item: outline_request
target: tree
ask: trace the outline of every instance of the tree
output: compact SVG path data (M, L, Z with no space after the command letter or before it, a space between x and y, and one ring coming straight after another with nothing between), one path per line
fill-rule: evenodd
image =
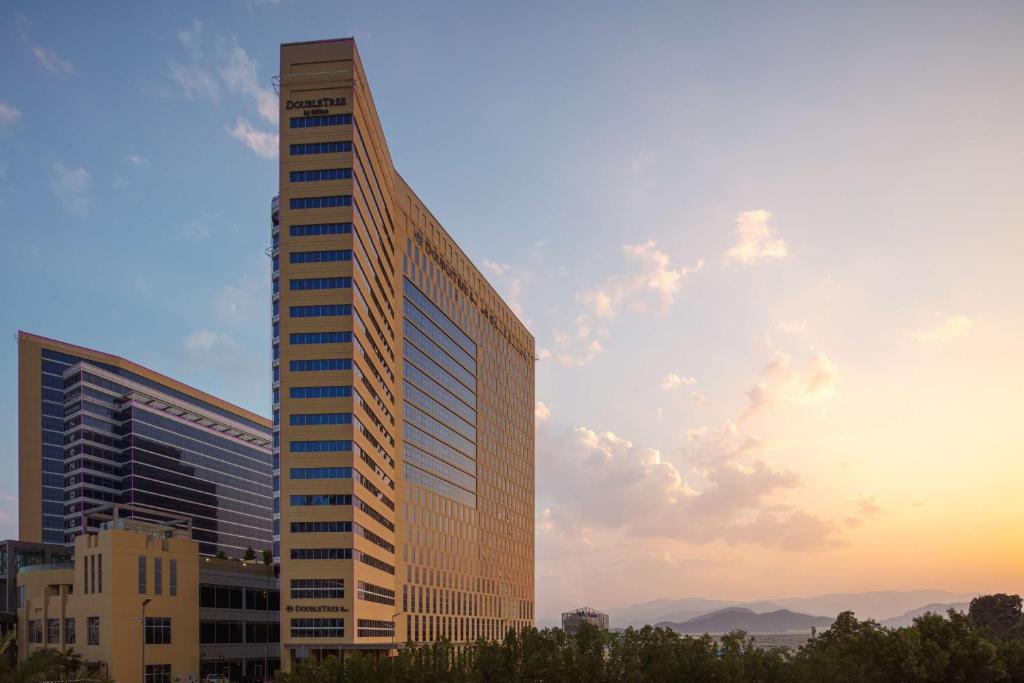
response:
M268 549L264 549L262 552L262 556L263 564L269 566L273 563L273 556L272 552Z
M977 626L990 629L999 639L1007 639L1024 636L1024 622L1022 622L1022 599L1020 595L995 594L976 597L970 603L968 615L971 621Z
M219 559L228 559L226 553L222 550L218 550L216 554L216 558Z
M243 559L246 561L254 561L256 558L256 553L252 546L248 546L245 552Z

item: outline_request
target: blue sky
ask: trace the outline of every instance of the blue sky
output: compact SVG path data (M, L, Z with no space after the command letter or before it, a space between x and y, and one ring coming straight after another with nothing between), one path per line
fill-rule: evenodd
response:
M1021 285L1024 74L1024 9L1016 3L647 3L389 4L285 1L127 4L111 9L76 3L6 3L0 17L0 225L8 266L0 275L8 299L0 315L9 342L0 367L0 457L9 536L16 527L16 330L22 329L123 355L266 415L267 411L269 199L277 192L272 117L265 108L280 42L355 35L397 168L534 331L538 347L538 614L586 603L602 607L661 596L758 597L815 591L934 586L953 590L1014 589L1008 577L1024 575L1024 546L997 534L1015 518L999 494L1024 481L1018 413L1023 386Z

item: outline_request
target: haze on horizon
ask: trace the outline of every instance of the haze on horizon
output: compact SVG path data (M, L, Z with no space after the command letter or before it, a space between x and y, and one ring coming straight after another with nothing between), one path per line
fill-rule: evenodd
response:
M7 335L22 329L123 355L261 413L269 413L269 202L277 187L277 106L271 85L280 42L353 35L358 43L398 169L534 332L537 340L537 617L587 604L604 607L689 596L741 600L887 589L935 588L961 593L1024 592L1024 546L1020 492L1024 479L1024 304L1021 257L1024 252L1024 88L1024 7L1008 3L711 4L677 3L484 6L232 0L125 6L113 17L78 3L8 3L0 15L0 232L9 261L0 278L9 299L0 316ZM16 536L16 349L10 344L0 369L1 536Z

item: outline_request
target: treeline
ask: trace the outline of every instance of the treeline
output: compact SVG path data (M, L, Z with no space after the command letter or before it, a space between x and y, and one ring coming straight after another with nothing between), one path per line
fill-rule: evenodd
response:
M502 643L481 641L470 647L457 649L444 640L425 647L407 647L394 659L355 655L342 660L331 657L320 663L306 662L290 673L277 673L277 683L482 683L557 682L602 683L660 683L668 681L723 683L836 683L1024 682L1024 624L1020 597L1000 594L973 599L968 615L952 611L947 615L927 614L915 619L912 627L886 628L871 620L857 620L852 612L843 612L829 629L814 635L807 644L794 651L789 649L761 650L747 634L736 632L720 638L682 636L668 629L647 627L609 634L588 626L571 638L559 629L527 629L521 633L509 632Z

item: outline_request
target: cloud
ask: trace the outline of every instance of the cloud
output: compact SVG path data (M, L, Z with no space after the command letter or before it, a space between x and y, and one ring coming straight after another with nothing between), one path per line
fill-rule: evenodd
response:
M213 100L218 100L220 92L220 84L214 75L204 68L173 63L170 67L170 78L181 86L186 99L192 100L198 97L206 97Z
M508 264L502 264L486 259L484 259L482 263L485 270L496 276L500 276L508 272L509 268Z
M549 419L551 414L550 410L543 401L537 400L535 404L535 417L537 421L545 421Z
M975 320L963 315L955 315L948 317L935 327L922 329L912 332L911 336L919 342L927 344L932 343L944 343L953 341L966 335L976 324Z
M170 78L180 85L187 100L202 98L219 101L222 90L247 97L260 117L275 127L279 119L279 97L269 85L269 78L262 82L258 74L258 64L246 50L239 45L236 36L215 35L212 53L206 50L203 23L195 19L190 28L178 32L178 39L185 53L185 61L169 63ZM278 156L277 132L259 129L243 116L238 116L234 127L228 127L226 131L264 159L273 159Z
M747 393L749 404L742 417L748 418L780 402L805 403L820 402L831 398L835 391L836 367L829 357L819 351L803 368L793 368L790 356L774 348L771 357L763 369L757 382Z
M129 163L137 166L141 166L148 165L149 163L148 159L139 155L129 154L125 158Z
M81 218L88 216L90 209L90 199L89 192L91 185L91 177L88 171L83 168L70 168L59 162L54 162L51 167L51 188L54 195L61 203L67 212L74 217Z
M279 118L279 99L276 93L268 86L261 86L257 73L257 65L254 59L232 39L233 44L229 47L227 56L218 70L219 75L230 91L248 96L253 100L260 115L268 122L277 125Z
M787 333L801 333L807 331L808 324L806 320L800 320L796 321L779 321L776 323L776 327L779 331Z
M707 401L704 395L698 392L691 392L690 398L693 403L697 405L702 405Z
M682 377L675 373L669 373L662 378L661 387L664 391L670 391L682 385L692 385L696 383L695 379L691 377Z
M189 365L202 369L216 369L221 372L228 372L233 368L238 368L245 363L241 359L246 355L244 349L227 333L204 329L200 329L186 336L182 342L182 348L184 359Z
M61 58L54 50L38 46L33 46L32 51L39 63L49 70L58 73L65 73L69 74L73 72L73 65L68 61Z
M738 215L736 220L738 241L728 251L726 255L727 259L735 260L745 265L750 265L766 260L775 260L785 258L788 254L788 245L767 225L772 213L762 209L742 212Z
M235 138L242 141L249 148L265 159L273 159L277 157L279 146L279 137L277 133L264 131L256 128L246 119L239 117L234 128L229 128L228 132Z
M8 103L0 101L0 124L10 124L15 123L21 119L22 115L18 109Z
M226 324L237 323L252 323L267 324L264 318L267 312L266 303L269 297L269 264L265 261L260 263L259 274L267 277L245 276L236 283L231 283L223 286L216 300L216 310L219 321Z
M550 532L567 534L580 542L592 532L597 538L615 530L633 538L665 539L697 544L716 542L752 544L789 550L806 550L835 544L835 525L812 514L784 503L779 497L800 485L800 478L790 470L776 468L762 459L745 459L736 450L722 450L718 458L692 468L692 482L656 449L639 446L615 433L580 427L560 443L543 444L537 461L545 463L539 481L559 481L557 489L543 492L544 504L549 511L547 522Z
M593 315L600 319L610 319L616 317L624 305L637 310L647 310L651 305L651 299L663 311L671 306L685 276L703 268L703 261L698 261L694 267L672 268L667 254L657 249L654 239L643 243L622 245L622 249L627 261L635 267L632 273L610 277L602 284L579 293L576 298L588 307Z

